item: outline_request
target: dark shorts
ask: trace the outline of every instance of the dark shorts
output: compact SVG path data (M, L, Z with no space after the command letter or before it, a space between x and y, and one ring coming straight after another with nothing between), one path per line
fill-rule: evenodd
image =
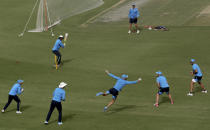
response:
M196 76L194 77L195 81L198 81L196 82L200 83L202 79L202 76Z
M131 19L130 17L129 23L130 23L133 24L131 23L137 24L138 19L137 18Z
M159 95L161 95L165 92L167 94L169 94L169 87L165 88L160 88L158 92Z
M114 99L116 99L118 95L118 91L114 88L111 88L109 91L110 94L112 94Z

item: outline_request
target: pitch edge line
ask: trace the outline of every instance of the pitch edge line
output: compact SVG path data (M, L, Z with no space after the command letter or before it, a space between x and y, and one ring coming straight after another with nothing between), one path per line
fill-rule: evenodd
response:
M94 16L89 19L84 23L79 26L83 27L87 27L89 23L90 23L94 20L99 16L107 12L112 9L125 2L127 0L120 0L119 2L106 9Z

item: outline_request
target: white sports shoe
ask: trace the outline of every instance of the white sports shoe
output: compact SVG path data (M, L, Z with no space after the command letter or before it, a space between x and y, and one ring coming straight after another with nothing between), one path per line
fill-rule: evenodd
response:
M3 113L6 111L3 109L0 111Z
M193 93L190 93L190 92L186 95L189 96L193 96Z
M22 114L22 112L20 111L16 111L17 114Z
M131 32L131 30L129 30L128 33L129 35Z
M58 122L58 125L62 125L63 123L62 122Z
M48 121L46 121L43 123L47 125L48 123Z
M140 30L137 30L137 34L141 33L140 32Z
M202 90L202 93L207 93L207 90Z

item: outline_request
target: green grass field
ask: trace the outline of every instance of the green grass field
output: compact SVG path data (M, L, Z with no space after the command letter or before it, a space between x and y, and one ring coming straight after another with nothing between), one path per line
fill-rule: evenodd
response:
M195 58L204 73L203 82L209 91L210 75L209 40L210 42L210 23L209 16L196 17L205 8L210 4L210 0L151 0L141 8L142 17L140 22L142 30L140 35L133 34L127 35L128 27L127 19L118 22L102 23L98 22L90 25L84 28L79 26L84 22L98 13L119 1L108 0L104 0L105 4L98 8L70 18L65 20L59 25L54 28L57 37L60 33L70 32L70 37L68 40L66 48L61 50L63 57L64 64L59 70L55 70L52 66L54 62L54 56L50 51L56 39L51 37L50 32L38 33L26 33L24 37L19 38L17 35L21 32L27 18L34 4L34 0L1 0L0 9L0 46L1 50L0 61L0 109L4 106L8 97L8 92L17 79L21 78L25 80L24 87L25 91L20 97L22 101L21 108L23 114L17 116L15 112L16 104L13 102L8 108L6 113L0 114L0 130L36 130L40 129L47 130L61 129L84 130L151 130L210 130L210 111L209 94L202 94L199 87L195 89L195 96L191 97L185 96L189 90L191 65L189 63L190 58ZM105 97L96 97L95 94L101 91L106 91L114 85L115 80L105 74L105 68L117 75L124 73L129 74L129 80L136 80L139 76L144 80L138 84L125 87L120 94L116 103L104 114L103 107L111 100L111 96ZM49 109L52 93L61 80L66 82L70 85L66 89L66 100L63 104L63 126L57 126L57 111L55 110L48 126L43 124ZM167 78L171 87L171 93L174 99L175 104L171 105L166 95L161 96L160 108L154 108L155 96L157 89L155 82L155 71L161 70ZM167 25L171 31L166 32L156 31L151 31L143 29L143 25Z

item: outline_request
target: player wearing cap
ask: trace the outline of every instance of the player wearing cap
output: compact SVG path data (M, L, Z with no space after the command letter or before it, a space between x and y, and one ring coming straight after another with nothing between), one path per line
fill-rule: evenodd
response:
M133 3L132 6L132 8L130 8L128 16L129 18L129 29L128 33L130 34L131 33L132 25L133 23L135 25L137 32L137 34L140 33L140 30L139 30L137 22L138 22L138 18L140 15L139 14L138 7L137 9L135 3Z
M49 118L50 120L51 115L54 110L55 106L56 107L59 113L58 120L58 125L62 125L63 124L62 121L62 106L61 101L65 101L65 92L64 88L67 84L65 82L61 82L59 85L59 87L55 89L54 93L53 91L53 96L52 101L50 106L50 110L49 111L46 119L44 123L47 124L48 124Z
M16 113L19 114L23 113L20 111L20 102L21 102L18 96L16 95L20 95L24 90L25 89L21 88L21 84L22 85L24 81L22 80L17 80L17 83L15 83L9 93L8 100L8 101L2 110L2 113L4 113L8 106L9 106L13 99L17 102L17 109Z
M172 105L173 103L173 101L170 93L169 92L169 87L166 77L165 78L162 74L162 72L158 71L157 73L156 71L156 76L157 76L156 80L159 91L158 92L156 95L156 103L153 105L156 107L160 106L159 105L159 95L161 95L165 92L168 96L171 102Z
M57 65L59 66L61 62L61 53L59 51L60 47L64 48L65 44L65 42L63 45L62 40L64 39L63 35L60 35L56 41L53 48L52 47L52 51L57 57Z
M112 94L112 100L108 105L104 107L104 111L105 111L116 101L118 94L122 89L125 85L130 84L135 84L141 81L141 78L137 79L139 80L133 81L127 81L128 75L123 74L121 77L121 78L114 75L108 72L110 71L106 70L105 72L110 76L115 79L117 80L117 81L114 87L104 93L102 92L97 93L96 96L97 96L101 95L106 96L110 94Z
M201 86L202 90L202 93L207 93L207 91L201 81L202 80L202 76L203 76L202 72L200 68L196 63L195 65L195 59L191 59L190 62L191 66L192 64L192 70L194 70L190 72L193 77L194 75L194 77L191 82L190 87L190 92L186 95L191 96L193 96L193 91L194 85L197 81L200 86Z

